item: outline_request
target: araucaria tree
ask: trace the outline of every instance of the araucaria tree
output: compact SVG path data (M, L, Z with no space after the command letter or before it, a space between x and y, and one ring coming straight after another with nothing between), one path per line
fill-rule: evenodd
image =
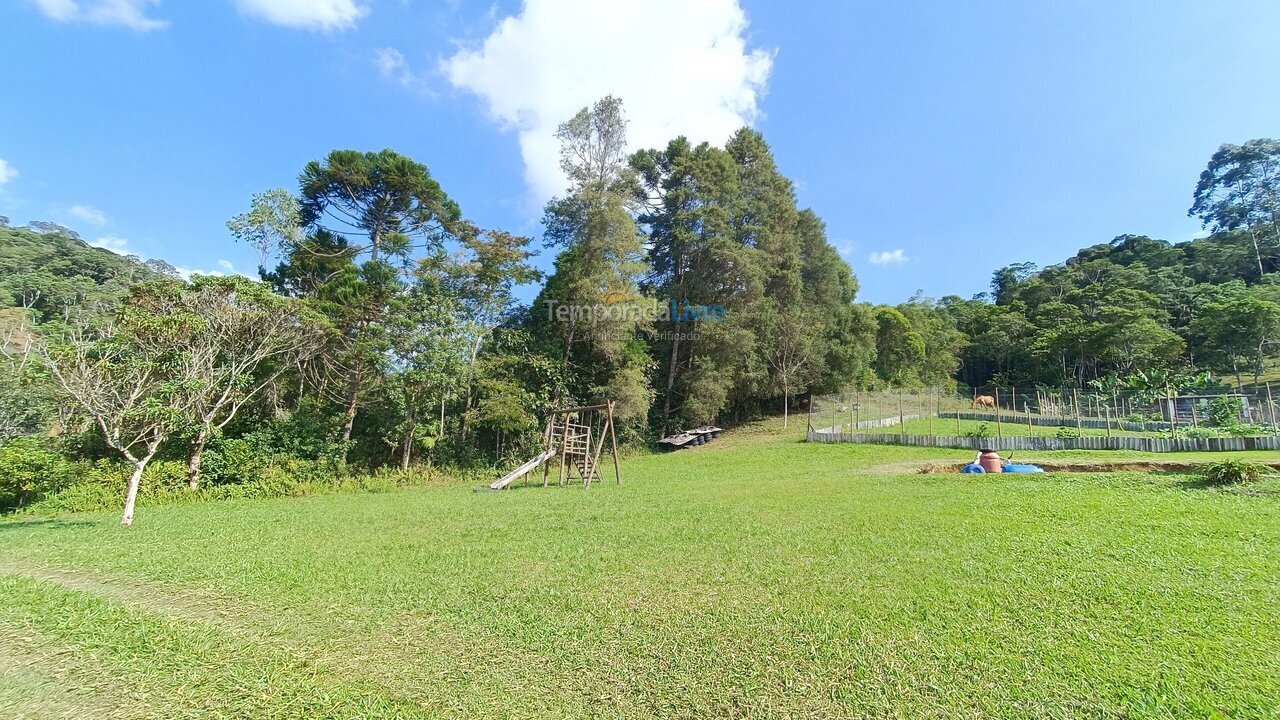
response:
M268 276L280 289L303 293L313 298L346 338L346 382L341 440L349 446L363 387L387 353L386 326L394 298L405 288L405 274L412 269L415 253L440 251L446 241L475 231L463 221L458 207L431 176L427 167L391 150L367 153L336 149L323 161L309 162L300 175L296 209L277 192L259 195L249 213L228 223L237 236L281 255L281 265ZM300 226L296 230L289 225L294 217Z

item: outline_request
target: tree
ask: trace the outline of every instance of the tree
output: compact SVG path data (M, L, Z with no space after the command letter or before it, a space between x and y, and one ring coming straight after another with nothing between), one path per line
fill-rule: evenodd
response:
M769 349L767 357L777 385L783 396L784 428L789 424L789 401L791 397L806 390L813 366L818 358L818 344L812 330L814 324L811 318L805 317L800 311L778 313L773 319L767 339Z
M1280 306L1269 287L1247 287L1238 282L1223 287L1199 309L1191 327L1192 335L1202 348L1197 355L1211 368L1231 371L1235 374L1238 386L1242 386L1241 365L1251 367L1257 383L1264 368L1267 347L1280 341Z
M66 401L75 405L99 429L106 444L133 466L127 485L121 521L122 525L131 525L142 474L165 440L189 427L191 414L190 395L185 392L192 378L182 370L189 365L185 349L199 331L197 319L186 313L155 315L140 307L126 307L116 322L96 330L81 324L63 337L43 337L36 350Z
M556 133L562 142L561 167L572 182L567 196L549 201L544 217L546 244L563 248L555 262L555 269L535 304L537 325L557 339L564 362L574 370L577 381L571 391L580 398L616 399L615 418L622 422L643 420L653 399L649 389L647 349L639 336L650 326L642 310L643 296L638 285L646 269L641 236L627 205L634 193L633 177L624 162L625 123L619 99L608 97L580 111Z
M924 340L904 314L893 307L882 306L875 310L876 332L876 370L879 377L884 381L902 386L915 384L919 381L917 369L925 356L925 347Z
M469 368L467 361L472 335L463 310L460 287L466 282L466 275L456 260L443 251L437 251L418 262L409 288L396 299L388 326L389 343L391 350L391 369L387 382L394 400L393 436L387 439L400 452L399 465L403 471L410 467L415 449L434 446L444 435L446 401L449 394L455 392Z
M468 255L459 269L464 279L459 288L461 305L470 322L472 338L470 355L464 385L465 398L463 420L463 436L465 437L466 419L474 400L472 386L475 376L476 361L483 344L497 326L508 317L515 303L513 291L516 286L533 282L541 278L541 273L528 263L533 254L526 249L531 239L500 231L470 232L461 243Z
M1201 175L1194 194L1194 202L1187 214L1200 218L1205 227L1217 232L1241 229L1248 233L1252 241L1259 277L1265 275L1280 244L1280 141L1265 138L1250 140L1242 145L1224 144L1212 157Z
M167 284L145 286L131 298L131 306L156 318L181 317L194 326L183 352L173 355L179 366L174 368L176 375L187 380L181 390L183 407L189 408L191 425L195 432L188 457L188 486L195 490L199 484L203 453L208 440L237 416L241 409L288 373L297 369L325 347L330 333L323 319L303 307L301 303L272 295L265 285L239 277L196 277L191 286Z
M461 220L461 211L429 173L428 167L390 150L366 153L336 149L323 160L308 163L299 177L299 192L296 207L276 190L256 197L249 213L233 219L229 225L236 236L260 247L272 247L285 261L267 279L319 297L326 311L348 340L348 363L341 440L349 445L366 373L386 354L385 327L393 298L404 289L404 277L416 252L440 250L446 240L465 236L475 230ZM300 228L292 226L295 216Z

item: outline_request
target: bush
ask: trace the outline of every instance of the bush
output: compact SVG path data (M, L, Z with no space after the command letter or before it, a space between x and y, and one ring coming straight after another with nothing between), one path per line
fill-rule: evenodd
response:
M1221 430L1226 434L1233 437L1260 437L1272 434L1271 430L1260 425L1254 424L1242 423L1225 426Z
M1081 437L1081 433L1077 428L1066 426L1059 426L1055 432L1055 437L1059 439L1078 439Z
M41 439L32 437L19 437L0 445L0 512L20 508L45 496L57 492L67 485L71 477L70 464L61 454L49 449Z
M1200 469L1199 477L1210 485L1223 486L1255 482L1271 474L1270 468L1262 464L1240 460L1224 460L1209 464Z
M991 436L991 431L988 423L982 422L975 429L967 431L963 433L964 437L980 439L986 438Z
M254 444L251 440L219 438L209 443L202 462L202 472L206 481L211 484L242 484L254 481L262 474L268 464L266 457Z
M1222 396L1213 399L1209 405L1209 417L1212 423L1220 427L1229 427L1238 424L1243 413L1243 398Z

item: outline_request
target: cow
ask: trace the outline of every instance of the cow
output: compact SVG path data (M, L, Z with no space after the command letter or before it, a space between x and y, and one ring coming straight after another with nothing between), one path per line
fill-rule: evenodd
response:
M995 409L996 405L996 401L994 397L989 395L976 395L971 405L971 409L979 407Z

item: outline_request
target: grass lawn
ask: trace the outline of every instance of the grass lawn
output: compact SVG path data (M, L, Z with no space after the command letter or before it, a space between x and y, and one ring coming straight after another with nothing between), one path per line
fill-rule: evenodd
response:
M469 487L421 488L388 493L144 508L129 530L112 513L0 524L0 717L44 718L821 717L991 717L1258 718L1280 714L1280 494L1275 480L1249 492L1206 489L1183 477L1128 474L1019 476L901 475L902 462L970 458L970 451L799 443L803 422L785 437L759 429L737 432L703 448L626 460L623 485L474 494Z

